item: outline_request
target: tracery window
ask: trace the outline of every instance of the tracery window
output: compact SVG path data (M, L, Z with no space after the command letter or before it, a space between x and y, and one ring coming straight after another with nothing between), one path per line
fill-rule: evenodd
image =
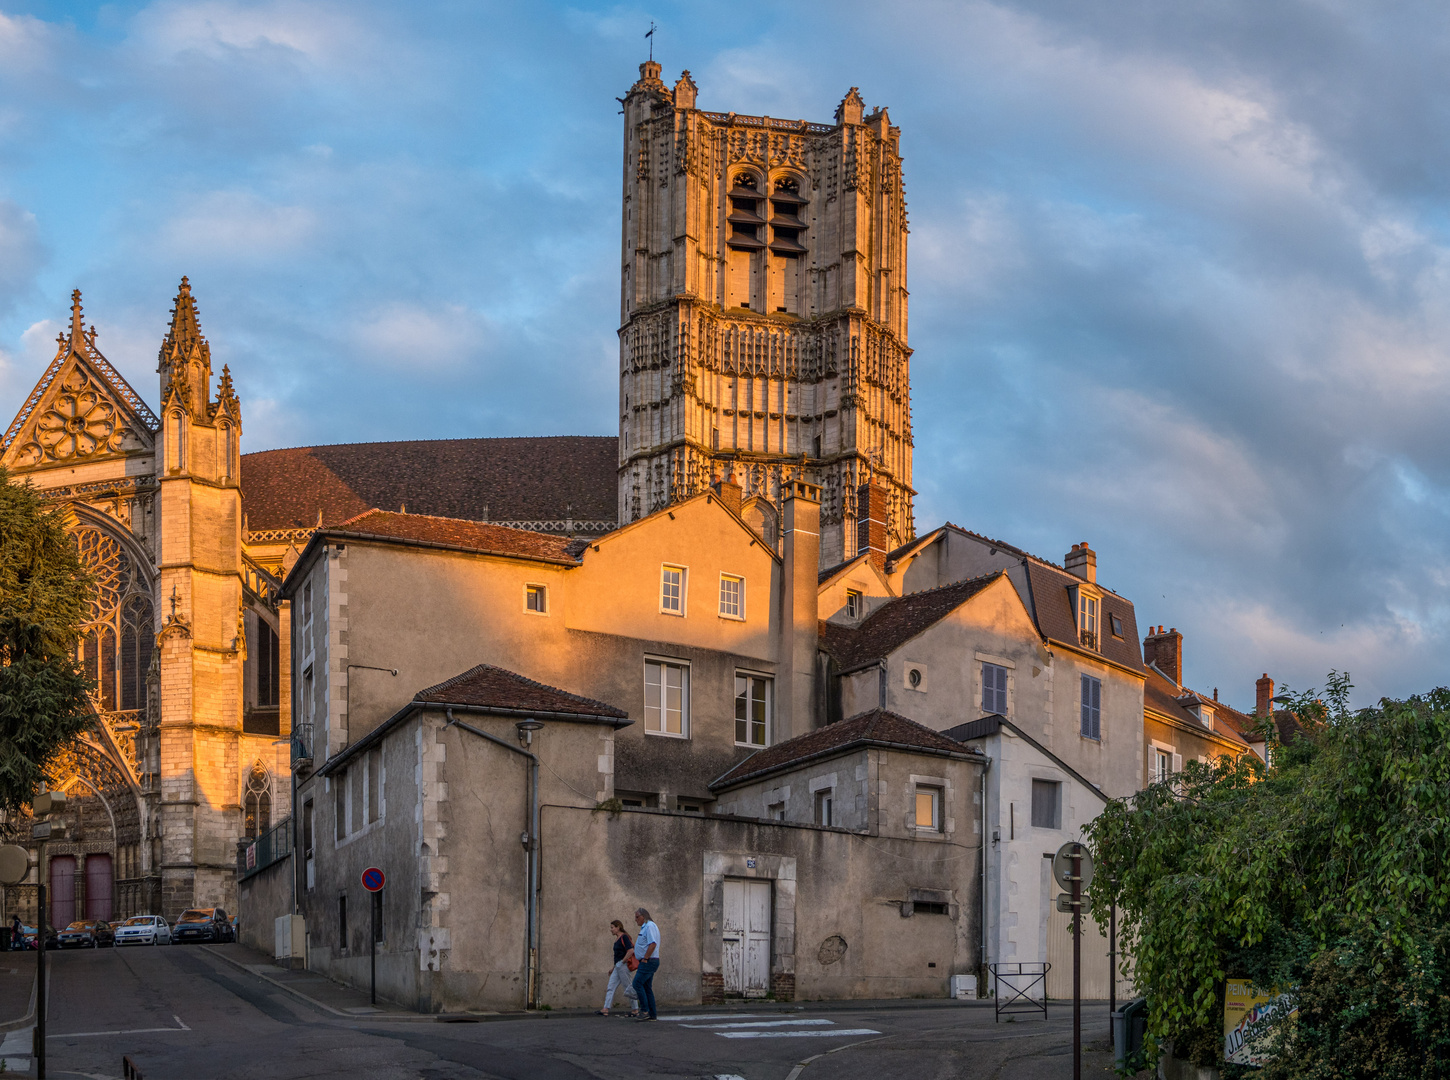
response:
M94 576L95 588L79 648L79 657L86 675L97 683L93 696L95 707L102 712L145 710L147 702L146 680L155 640L150 576L117 538L94 528L80 527L74 533L82 561Z
M271 777L269 772L260 760L255 762L248 777L243 800L243 834L249 839L254 838L268 831L271 826Z

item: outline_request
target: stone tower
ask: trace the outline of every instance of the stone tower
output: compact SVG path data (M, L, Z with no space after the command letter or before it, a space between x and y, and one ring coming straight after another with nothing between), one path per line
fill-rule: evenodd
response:
M196 305L188 281L183 277L159 356L161 436L157 439L158 522L157 535L158 594L163 620L156 640L160 655L161 886L164 910L212 897L222 904L234 896L239 759L245 638L241 544L242 517L239 475L240 406L225 368L212 401L212 374L209 344L200 332Z
M778 522L783 488L796 478L822 487L821 563L829 566L866 549L867 521L884 522L888 550L914 536L908 343L907 233L898 130L881 107L866 115L857 89L850 89L831 124L701 111L688 71L670 89L660 80L660 64L648 62L625 98L620 383L620 523L640 518L733 473L746 495L774 505Z

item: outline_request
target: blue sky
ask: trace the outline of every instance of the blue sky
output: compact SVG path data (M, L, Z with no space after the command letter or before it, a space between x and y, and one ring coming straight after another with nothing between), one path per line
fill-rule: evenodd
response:
M951 520L1057 560L1082 539L1098 550L1100 580L1135 600L1140 622L1183 630L1188 683L1248 707L1261 671L1298 687L1320 685L1329 667L1351 671L1360 703L1440 685L1450 636L1450 435L1449 11L1442 5L1241 0L1002 3L686 3L664 6L454 3L0 3L0 413L11 416L49 359L76 286L108 356L153 403L155 356L179 276L190 274L216 361L231 364L244 405L245 450L330 441L614 431L621 130L616 100L635 78L651 19L667 81L690 68L704 108L827 121L849 85L901 125L911 225L912 346L919 526Z

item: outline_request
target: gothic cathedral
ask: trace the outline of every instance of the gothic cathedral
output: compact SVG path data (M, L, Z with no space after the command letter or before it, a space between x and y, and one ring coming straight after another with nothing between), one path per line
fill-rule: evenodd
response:
M277 578L243 553L240 478L241 407L225 367L213 398L211 359L188 282L183 278L159 356L160 410L155 414L100 352L95 327L84 328L79 292L74 294L69 332L60 335L57 354L7 431L0 463L73 513L72 532L98 584L79 654L87 675L96 682L92 728L53 766L50 784L71 796L69 840L47 845L52 922L158 912L172 918L190 906L234 907L238 837L266 829L273 815L286 815L288 757L279 737L285 725L278 666Z
M868 546L869 522L884 526L887 550L913 538L907 284L907 225L898 137L883 108L867 114L854 87L840 104L833 124L701 111L688 71L670 90L660 79L661 65L649 61L623 101L625 118L620 356L619 521L629 522L697 493L730 473L768 517L791 479L806 479L822 487L822 566L852 558Z

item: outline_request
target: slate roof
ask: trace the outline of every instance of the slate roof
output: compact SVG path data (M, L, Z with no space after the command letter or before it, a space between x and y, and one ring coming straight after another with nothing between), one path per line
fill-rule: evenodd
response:
M1197 729L1209 730L1230 742L1243 746L1249 745L1234 720L1239 717L1252 728L1252 720L1223 703L1193 693L1185 688L1176 686L1153 665L1146 667L1148 677L1144 685L1144 706ZM1211 728L1205 728L1201 720L1188 709L1182 699L1192 696L1200 696L1214 711Z
M573 552L582 545L570 538L472 521L372 509L326 531L329 536L398 541L472 552L520 557L574 564L578 561Z
M628 720L628 713L602 702L540 683L513 672L489 664L480 664L454 677L417 693L414 702L575 715L582 717Z
M618 440L614 437L561 436L362 443L271 450L244 455L241 460L243 503L249 532L312 527L336 525L375 506L451 518L500 521L575 520L615 522L617 515Z
M860 746L876 746L912 752L973 758L981 757L980 753L901 715L880 708L817 729L757 752L735 766L709 785L712 791L725 789L818 758L842 753Z
M821 646L836 662L841 671L848 671L885 656L944 617L1005 574L999 572L904 596L884 603L855 628L825 622L820 624Z
M1028 556L1024 561L1032 596L1031 608L1035 609L1038 628L1047 638L1077 646L1079 639L1070 588L1082 583L1080 579L1067 571ZM1134 608L1131 602L1104 589L1100 603L1098 653L1107 659L1136 671L1144 671ZM1114 614L1123 622L1123 634L1118 638L1110 632Z

